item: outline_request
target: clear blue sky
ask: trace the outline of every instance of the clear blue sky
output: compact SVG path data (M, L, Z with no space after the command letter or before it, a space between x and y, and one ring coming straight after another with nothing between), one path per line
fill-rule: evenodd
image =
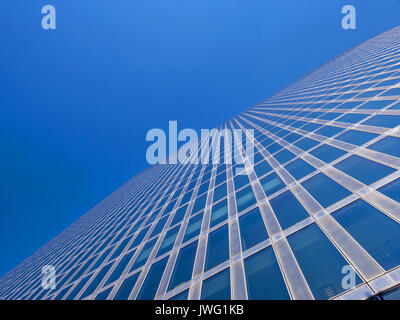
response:
M156 127L167 128L168 120L178 120L179 128L212 128L354 46L400 24L400 0L394 0L312 0L89 0L1 0L0 5L2 16L0 23L0 204L0 275L12 268L146 166L145 152L148 145L145 141L146 131ZM47 4L53 4L57 10L57 28L54 32L41 30L41 7ZM341 25L341 7L352 3L357 9L357 30L342 30Z

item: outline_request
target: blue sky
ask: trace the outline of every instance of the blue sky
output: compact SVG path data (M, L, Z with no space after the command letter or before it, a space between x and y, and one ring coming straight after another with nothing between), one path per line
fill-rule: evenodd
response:
M169 120L178 120L178 128L211 128L223 122L354 46L399 24L400 0L348 0L282 0L278 1L248 0L1 0L0 9L3 14L0 23L0 178L0 275L5 273L52 238L134 175L147 167L145 152L149 143L145 141L146 132L152 128L167 128ZM47 4L54 5L57 11L57 30L44 32L41 27L41 7ZM350 3L357 8L357 30L341 29L341 7Z

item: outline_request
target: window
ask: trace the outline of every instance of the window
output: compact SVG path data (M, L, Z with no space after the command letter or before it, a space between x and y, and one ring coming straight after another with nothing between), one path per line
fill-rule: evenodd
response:
M239 213L241 211L256 203L256 200L253 192L251 186L249 186L244 189L238 192L236 195L237 209Z
M204 209L206 204L207 196L207 194L206 194L202 196L197 198L195 201L192 211L192 215L193 214L199 211Z
M229 268L228 268L203 281L201 299L204 300L231 300L230 287L230 275Z
M183 239L183 242L185 242L199 235L201 229L203 217L203 213L201 213L193 217L189 220L188 225L186 230L185 235Z
M197 247L197 241L196 241L182 248L181 249L178 256L176 261L174 270L172 274L169 286L169 291L176 287L180 284L186 282L190 280L192 276L192 272L194 265Z
M254 167L254 171L255 171L258 177L260 177L269 172L273 169L272 168L268 163L267 161L264 161Z
M185 215L188 205L186 205L178 209L177 210L173 219L171 225L175 225L177 223L182 221Z
M180 228L180 225L177 226L167 232L158 252L157 257L160 256L169 251L172 249L177 236L178 232Z
M316 170L315 168L303 160L302 159L298 159L285 166L286 170L296 179L298 180L302 178L312 172Z
M362 125L375 126L380 127L393 128L399 125L400 123L400 116L394 115L377 115L362 123Z
M128 277L130 278L125 279L114 298L114 300L124 300L128 299L129 296L137 280L140 273L140 272Z
M206 271L212 268L229 259L229 235L228 226L226 223L225 225L214 231L209 234L208 239L206 260L205 267Z
M137 297L138 300L153 300L155 296L165 268L169 257L167 257L153 264L150 269L144 281L140 291Z
M105 276L110 269L112 265L112 263L110 263L102 268L89 285L81 296L80 299L82 299L88 296L93 293Z
M154 239L146 243L143 247L141 251L131 269L131 271L132 271L144 265L146 262L157 240L157 238Z
M398 202L400 202L400 179L397 179L377 190L382 193L388 197Z
M388 270L400 264L400 228L399 224L378 210L360 199L336 211L332 215L365 249L384 269Z
M273 194L279 190L285 187L285 185L276 173L275 172L260 180L260 182L264 191L267 196L269 196Z
M396 157L400 158L400 138L389 136L388 136L384 138L375 143L368 147L370 149Z
M348 113L350 114L346 114L342 117L336 120L339 122L352 123L357 123L364 119L368 116L370 115L366 114L362 114Z
M354 130L349 130L337 137L335 139L352 144L359 146L360 146L377 137L379 135L372 133Z
M305 151L306 151L314 147L319 144L319 142L315 140L308 138L303 138L303 139L296 143L295 142L295 146L296 146L301 149Z
M248 249L252 247L260 242L265 240L269 237L263 220L260 211L258 207L247 213L239 218L240 232L243 251Z
M270 200L271 207L272 207L279 222L283 230L299 222L300 221L309 217L309 215L302 205L300 203L294 196L290 191L287 191Z
M318 134L321 135L328 137L331 137L335 135L343 130L343 128L331 126L326 126L321 129L315 132Z
M226 183L225 183L220 186L214 189L214 194L213 201L215 202L221 199L227 195L227 188Z
M66 297L66 300L73 300L81 290L86 284L90 278L92 276L90 275L89 275L84 278L80 280L80 281L75 287L71 293Z
M290 235L287 239L311 290L316 299L329 299L339 294L344 291L341 284L344 275L342 271L344 267L351 268L346 260L340 254L331 242L327 239L325 235L318 227L315 223ZM360 279L356 274L356 284L362 283Z
M286 149L285 149L274 155L274 157L278 162L282 164L285 163L290 160L294 158L295 156L294 154Z
M168 216L166 216L158 221L150 237L151 239L154 236L159 234L163 229L168 218Z
M249 179L247 175L243 174L244 175L236 175L234 178L235 189L237 190L246 185L250 183Z
M325 208L345 198L351 194L349 191L322 173L320 173L303 182L302 184L307 191Z
M118 263L118 264L108 279L105 284L105 286L117 280L121 275L132 258L135 251L131 251L131 252L125 255L124 256Z
M310 152L312 155L321 160L327 163L328 163L346 154L346 152L340 149L325 144L321 146Z
M130 245L130 249L135 247L140 244L149 229L149 226L147 226L139 232L132 244Z
M212 228L214 226L220 223L228 218L228 214L227 199L224 199L224 200L218 203L213 205L211 215L210 227Z
M353 155L333 166L342 171L367 185L368 185L394 172L396 169L391 168L367 159L357 155Z
M276 259L271 245L270 246L262 250L245 259L244 263L247 285L248 295L249 299L270 300L268 299L286 300L290 299Z

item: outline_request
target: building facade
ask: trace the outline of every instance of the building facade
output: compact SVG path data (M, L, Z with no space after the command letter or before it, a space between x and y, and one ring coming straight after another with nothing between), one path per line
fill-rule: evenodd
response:
M305 299L365 299L393 288L400 282L400 26L349 51L222 125L218 129L254 129L254 165L249 164L246 153L241 154L246 165L246 174L237 174L239 164L215 163L193 165L177 164L155 165L140 173L6 275L0 281L0 299ZM55 267L55 288L46 288L44 266ZM220 140L221 158L226 153L226 141ZM241 147L243 139L233 134L232 140Z

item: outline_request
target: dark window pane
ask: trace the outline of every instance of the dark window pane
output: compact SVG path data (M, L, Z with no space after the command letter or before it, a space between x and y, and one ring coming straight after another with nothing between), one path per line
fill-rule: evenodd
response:
M269 201L273 209L282 228L285 229L295 224L300 221L309 217L309 215L302 205L300 203L294 196L290 191L287 191Z
M184 242L188 241L190 239L199 235L201 229L203 217L203 213L201 213L193 217L189 220L188 224L183 241Z
M260 212L259 208L256 208L251 211L240 217L239 218L240 231L242 243L243 250L249 249L260 242L265 240L268 238L268 234Z
M229 259L229 237L228 226L226 223L225 225L214 231L209 234L207 248L206 263L205 270L208 270L212 268Z
M302 159L298 159L285 166L287 171L296 179L298 180L302 178L312 172L316 170L315 168L303 160Z
M220 223L228 218L228 212L227 201L226 199L222 201L214 205L213 204L211 215L210 227L212 227Z
M203 281L201 299L204 300L231 300L230 287L230 273L228 268L207 279Z
M236 196L237 208L238 212L239 212L247 208L256 203L256 199L252 190L251 186L249 186L237 193Z
M248 293L249 299L270 300L268 299L285 300L289 300L290 298L280 271L277 261L273 252L272 245L266 248L245 259L244 262L247 284Z
M400 228L399 224L378 210L360 199L340 209L332 214L335 219L364 247L381 266L387 270L400 265Z
M260 180L260 182L264 191L267 196L269 196L273 194L281 189L285 187L285 185L276 173L273 173L269 175Z
M196 254L197 246L197 241L196 241L182 248L181 248L175 264L175 267L170 280L169 289L170 290L176 287L180 284L186 282L190 280L192 276L192 272L194 264Z
M169 257L167 257L153 264L150 269L142 286L137 298L139 300L153 300L162 277L165 268Z
M295 256L298 262L310 288L313 294L316 299L328 299L339 294L345 290L342 286L342 282L344 275L342 272L343 267L348 267L348 263L340 254L332 243L327 239L325 235L318 227L315 223L291 235L287 238ZM356 284L362 283L360 279L356 274Z
M114 298L112 299L117 300L127 300L135 284L140 273L137 273L133 275L126 279L125 279Z
M396 169L391 168L367 159L356 155L353 155L333 166L342 171L367 185L368 185L394 172Z
M303 182L302 184L307 191L325 208L345 198L351 194L349 191L322 173L320 173Z

